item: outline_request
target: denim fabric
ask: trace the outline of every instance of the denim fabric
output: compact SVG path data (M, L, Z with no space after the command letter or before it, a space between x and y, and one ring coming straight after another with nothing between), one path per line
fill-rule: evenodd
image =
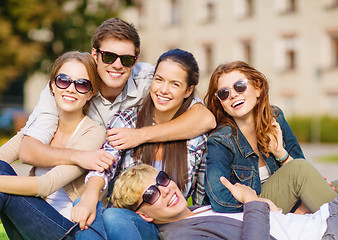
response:
M103 214L103 220L106 231L109 239L130 240L130 239L137 240L155 240L159 239L158 235L158 231L155 225L146 221L133 211L127 209L115 208L108 208Z
M259 157L254 151L238 127L237 132L233 134L230 126L219 126L217 130L208 138L207 145L208 150L207 159L206 179L205 183L206 192L209 198L213 210L220 212L238 212L243 211L242 204L235 199L226 187L223 186L219 179L222 176L226 177L232 183L240 183L249 186L259 194L261 191L261 184L259 175L258 164ZM305 158L299 144L290 127L285 119L282 111L280 109L280 115L275 119L279 123L283 133L283 141L284 147L293 158ZM265 156L262 152L261 155L266 162L271 175L280 168L280 163L276 161L273 155Z
M77 233L75 237L76 240L104 240L108 239L103 223L102 217L103 213L106 209L101 202L98 202L96 212L96 217L94 221L91 225L87 230L79 231ZM79 198L74 201L74 206L80 202L80 198Z
M0 193L0 204L1 212L0 214L2 222L5 228L6 232L10 239L30 239L34 240L39 239L45 239L52 240L61 239L74 224L69 220L64 217L43 199L39 197L23 196ZM0 175L17 175L13 169L9 164L3 161L0 161ZM70 234L64 239L74 239L74 235Z
M97 210L96 217L90 228L86 230L80 231L76 234L76 240L101 240L106 239L131 240L129 239L138 240L154 240L158 239L158 231L153 223L149 223L142 219L139 215L132 211L126 209L114 208L109 208L107 209L99 202L97 206ZM79 201L79 198L74 203L75 206ZM96 233L99 232L102 236Z

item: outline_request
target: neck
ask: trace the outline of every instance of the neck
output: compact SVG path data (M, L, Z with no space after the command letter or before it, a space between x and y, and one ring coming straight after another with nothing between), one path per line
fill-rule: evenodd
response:
M81 111L74 113L73 111L72 113L64 112L59 111L59 120L58 129L57 131L61 132L64 134L72 134L75 130L78 125L83 118L84 116L81 109Z
M256 124L253 116L251 115L250 117L242 119L234 119L237 125L241 131L244 135L248 134L255 133L256 129Z
M196 214L189 210L191 209L187 208L184 211L173 219L168 221L154 220L153 222L156 224L163 224L167 223L174 222L185 219L191 216L196 215Z
M115 88L109 87L102 82L100 86L100 92L103 97L108 100L112 103L113 103L119 94L123 91L124 87L124 86L121 88Z

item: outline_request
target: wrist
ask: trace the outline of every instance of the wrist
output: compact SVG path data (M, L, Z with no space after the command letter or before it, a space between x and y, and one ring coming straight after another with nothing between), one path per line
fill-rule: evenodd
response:
M286 150L286 155L285 153L284 157L280 158L276 158L276 160L282 164L286 162L290 156L288 152Z
M279 161L276 159L282 159L286 156L288 152L283 148L282 149L274 151L273 154L277 161Z
M139 130L139 136L141 140L140 142L144 143L151 142L152 142L151 129L151 127L143 127L137 130Z

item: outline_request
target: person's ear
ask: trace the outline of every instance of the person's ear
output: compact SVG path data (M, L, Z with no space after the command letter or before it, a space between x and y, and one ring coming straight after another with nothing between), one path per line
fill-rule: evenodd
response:
M91 54L94 59L97 65L98 58L98 54L96 49L94 48L91 49Z
M186 92L185 97L186 98L188 98L192 93L194 89L194 85L193 85L189 87Z
M55 94L55 90L56 86L55 81L52 81L51 84L52 90L51 90L53 97Z
M150 217L144 213L139 211L135 212L142 218L146 221L149 222L153 222L154 219Z

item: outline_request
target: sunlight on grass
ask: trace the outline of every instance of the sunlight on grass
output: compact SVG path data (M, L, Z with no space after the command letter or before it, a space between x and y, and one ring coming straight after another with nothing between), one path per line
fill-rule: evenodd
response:
M319 157L318 156L318 161L323 162L338 163L338 156L337 154L333 154L331 155L327 155Z
M2 224L0 224L0 240L9 240L9 238L8 238L6 233Z

